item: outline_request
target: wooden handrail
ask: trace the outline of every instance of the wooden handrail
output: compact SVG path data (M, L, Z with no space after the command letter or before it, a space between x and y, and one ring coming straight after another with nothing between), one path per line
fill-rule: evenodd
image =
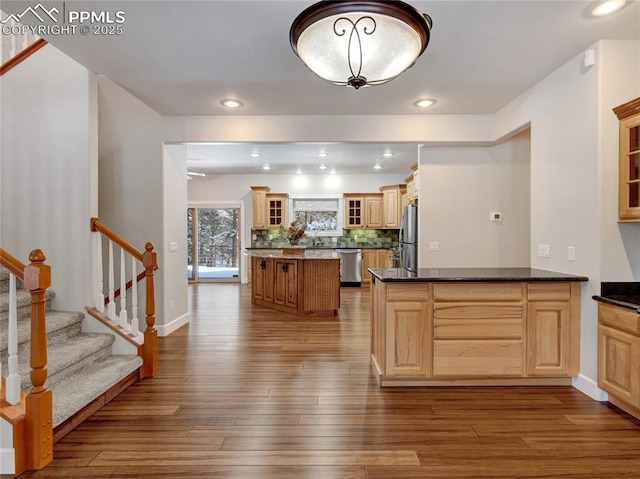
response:
M10 272L23 281L25 289L31 292L31 321L30 378L33 386L25 399L25 414L24 437L20 436L22 444L14 444L14 448L21 448L20 454L24 454L25 462L20 466L29 469L41 469L52 460L53 455L52 398L52 392L45 385L47 377L47 347L45 311L46 307L46 291L51 285L51 267L45 264L46 257L42 251L38 249L33 250L29 256L30 264L25 266L19 260L0 248L0 261Z
M139 251L133 246L117 234L105 226L98 218L92 217L91 220L91 232L99 232L103 234L141 262L143 262L143 252Z
M154 249L154 244L148 241L145 245L145 251L141 252L117 234L104 225L98 218L92 216L90 225L91 231L101 233L119 246L142 263L145 269L141 274L146 279L146 328L143 334L144 338L144 343L138 347L138 354L143 358L143 364L140 369L140 378L153 377L157 374L158 352L158 346L157 331L155 327L155 305L154 272L158 268L157 261L157 255ZM129 283L126 283L125 288L129 288ZM136 280L140 281L140 275L138 275ZM105 300L106 305L109 300Z
M40 38L33 43L0 66L0 76L4 75L7 72L25 60L47 44L47 41L42 38Z

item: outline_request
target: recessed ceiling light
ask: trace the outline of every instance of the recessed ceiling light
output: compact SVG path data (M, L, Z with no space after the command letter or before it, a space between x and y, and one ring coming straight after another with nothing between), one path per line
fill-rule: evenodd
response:
M235 99L225 99L221 101L221 104L227 108L234 109L235 109L239 108L243 106L243 102L240 101Z
M609 0L600 2L591 9L591 15L597 17L608 15L617 11L622 8L625 4L627 0Z
M270 165L267 164L263 166L262 169L265 170L269 170L271 169Z
M261 156L260 153L254 152L253 152L249 155L254 158L259 158Z
M332 174L336 174L336 170L335 169L331 169L329 173Z
M297 169L296 172L296 174L301 174L303 173L301 169Z
M327 168L326 165L322 164L318 167L318 168L322 170L323 170Z
M383 167L379 164L377 164L372 167L377 170L378 170L382 168Z
M419 108L424 108L429 107L435 104L437 100L433 99L427 99L429 98L425 99L421 99L415 102L414 101L414 106L418 107Z
M386 158L392 157L393 155L393 153L389 151L385 151L387 152L384 152L382 156Z
M204 173L190 171L187 171L187 175L194 176L204 177L207 175Z
M329 153L324 152L319 152L317 156L323 158L330 156L327 154Z

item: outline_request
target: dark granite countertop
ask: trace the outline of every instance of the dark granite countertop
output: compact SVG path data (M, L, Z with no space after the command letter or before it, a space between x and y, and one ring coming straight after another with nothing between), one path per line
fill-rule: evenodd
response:
M601 294L593 296L593 299L602 302L635 310L640 314L640 282L601 282Z
M588 281L587 277L531 268L420 268L417 273L411 273L404 269L393 268L379 269L372 268L368 270L375 278L383 282L451 282L455 281L480 282L517 282L554 281L577 281L581 282Z

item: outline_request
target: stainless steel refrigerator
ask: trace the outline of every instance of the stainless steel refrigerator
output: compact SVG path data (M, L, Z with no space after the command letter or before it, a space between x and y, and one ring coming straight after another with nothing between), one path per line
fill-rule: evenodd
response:
M401 227L399 235L400 259L401 267L412 272L417 272L418 266L418 209L416 205L409 205L404 207L402 216Z

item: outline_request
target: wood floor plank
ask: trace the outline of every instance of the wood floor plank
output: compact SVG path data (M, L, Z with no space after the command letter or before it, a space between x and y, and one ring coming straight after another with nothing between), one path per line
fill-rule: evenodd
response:
M342 306L336 318L302 318L250 304L250 288L236 284L201 284L189 286L190 322L167 337L159 338L159 376L138 382L54 445L54 461L42 471L30 471L22 477L87 479L126 478L322 479L507 478L531 477L562 478L640 478L640 423L616 408L595 401L571 387L402 387L380 388L369 363L369 290L365 288L342 288Z

